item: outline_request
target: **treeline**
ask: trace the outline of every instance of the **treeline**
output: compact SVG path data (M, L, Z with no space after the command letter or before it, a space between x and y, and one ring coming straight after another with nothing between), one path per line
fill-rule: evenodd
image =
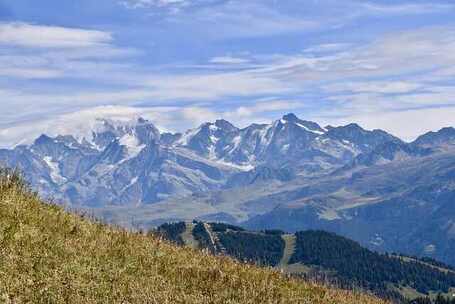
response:
M179 222L177 223L168 223L164 224L159 227L158 228L156 232L161 236L164 238L173 242L180 246L184 246L184 242L181 236L181 235L185 230L187 225L183 222Z
M230 230L231 231L244 231L246 230L240 227L228 224L222 223L210 223L210 225L212 229L213 232L225 232Z
M338 236L336 234L319 231L296 232L296 249L294 254L291 258L291 263L303 263L307 265L316 265L328 270L336 271L337 278L366 289L377 291L386 290L388 284L392 283L397 286L403 285L412 287L422 294L427 294L431 291L439 291L447 293L450 287L455 287L455 275L451 273L445 273L433 267L414 261L404 261L399 258L377 253L364 248L354 241Z
M220 241L225 248L228 255L232 256L241 261L257 264L263 266L276 266L282 257L285 244L280 235L256 233L237 231L227 231L218 233L218 237Z
M409 304L455 304L455 298L450 299L447 297L442 296L444 295L439 294L435 300L431 300L431 299L427 297L423 298L420 298L410 301Z
M371 291L383 298L392 299L401 303L407 303L397 289L401 286L408 286L427 296L431 292L438 292L447 293L451 287L455 287L455 273L440 271L437 267L450 270L448 266L431 259L421 259L393 254L380 254L361 247L358 243L331 233L319 231L296 232L295 251L291 258L290 263L301 263L311 267L311 272L299 275L318 281L328 282L345 289L355 289L359 288ZM279 230L272 230L257 232L251 232L236 226L220 223L209 223L215 238L215 247L211 242L210 237L203 223L194 221L193 236L199 243L201 249L206 249L215 254L225 253L243 262L252 263L263 266L276 266L280 261L283 255L285 243L282 237L283 232ZM185 223L177 223L162 225L158 230L169 239L179 244L183 244L180 234L185 231ZM425 298L415 300L412 304L455 304L444 298L440 297L433 302ZM220 249L224 247L225 252Z

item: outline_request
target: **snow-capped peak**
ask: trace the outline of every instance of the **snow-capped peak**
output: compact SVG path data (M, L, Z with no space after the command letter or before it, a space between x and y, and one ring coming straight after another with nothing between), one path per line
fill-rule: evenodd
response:
M295 125L305 130L306 131L321 135L327 132L328 131L317 124L317 123L309 121L302 120L298 118L295 114L291 113L284 115L279 121L282 125L291 124Z
M215 122L211 122L205 123L201 125L197 128L186 131L176 143L176 145L182 146L186 146L191 145L191 142L196 139L203 141L208 141L215 145L222 137L229 133L240 130L234 126L226 120L218 120Z

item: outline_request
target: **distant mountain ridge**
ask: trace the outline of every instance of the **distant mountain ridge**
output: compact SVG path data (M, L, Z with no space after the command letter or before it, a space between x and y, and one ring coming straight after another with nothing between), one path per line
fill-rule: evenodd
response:
M390 141L401 142L398 138L379 130L367 131L354 124L342 127L326 129L313 122L301 120L293 114L288 114L270 124L254 125L241 129L224 120L204 124L183 134L161 134L152 123L141 118L133 122L121 122L102 119L91 135L75 137L71 135L52 137L42 135L29 146L19 146L12 150L0 150L0 160L10 166L22 168L33 185L41 193L78 206L137 205L153 203L171 196L181 196L233 186L231 177L250 170L253 175L260 167L275 170L292 168L292 174L314 175L345 165L361 153L371 152L376 146ZM275 177L269 174L268 179Z
M241 129L224 120L207 123L181 134L162 133L150 122L140 118L134 121L99 120L91 133L51 137L43 135L30 145L0 150L0 164L21 168L34 188L44 197L50 197L73 208L86 210L106 220L125 226L148 228L168 221L200 219L207 221L222 221L254 229L281 229L290 232L311 229L320 229L332 231L358 241L369 248L381 251L397 251L418 256L429 256L455 265L455 153L455 129L451 127L422 135L412 143L407 143L382 130L366 130L355 124L337 127L322 127L316 123L303 120L291 113L268 124L254 124Z

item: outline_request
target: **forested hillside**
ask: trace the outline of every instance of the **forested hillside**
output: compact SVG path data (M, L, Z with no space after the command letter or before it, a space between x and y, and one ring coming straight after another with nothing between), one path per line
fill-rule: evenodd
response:
M193 234L199 245L199 249L207 249L213 253L232 256L238 260L252 264L278 268L295 276L329 282L345 289L354 289L358 288L371 291L379 296L403 303L412 300L429 296L433 298L439 293L446 295L441 300L451 296L455 285L455 271L450 267L440 262L428 258L422 259L394 254L381 254L362 247L358 243L335 234L321 231L306 231L293 234L287 234L279 230L273 230L257 232L249 231L229 224L195 222ZM174 235L171 239L177 243L181 243L180 235L174 233L175 230L184 230L185 223L176 223L172 225L166 224L157 229L165 236Z

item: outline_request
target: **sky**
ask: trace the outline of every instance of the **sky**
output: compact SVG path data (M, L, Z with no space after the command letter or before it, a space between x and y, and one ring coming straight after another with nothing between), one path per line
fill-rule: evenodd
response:
M142 116L151 120L163 131L183 131L207 121L224 118L241 127L254 123L270 122L291 111L303 119L316 121L322 125L339 125L355 122L368 129L381 128L409 141L428 131L455 125L455 1L383 0L151 0L0 0L0 147L9 147L32 140L41 134L69 133L98 117L126 119Z

